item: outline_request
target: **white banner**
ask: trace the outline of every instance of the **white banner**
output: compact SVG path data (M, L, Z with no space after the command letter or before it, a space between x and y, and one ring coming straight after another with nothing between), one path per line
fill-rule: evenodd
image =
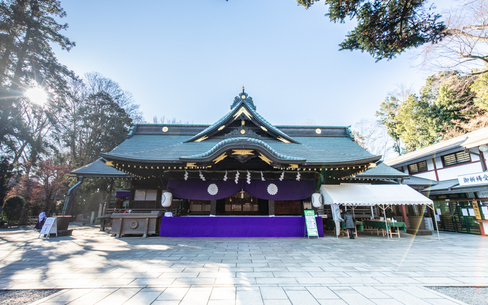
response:
M478 185L487 184L488 184L488 172L483 172L481 173L477 173L465 175L462 175L458 176L458 181L460 186Z

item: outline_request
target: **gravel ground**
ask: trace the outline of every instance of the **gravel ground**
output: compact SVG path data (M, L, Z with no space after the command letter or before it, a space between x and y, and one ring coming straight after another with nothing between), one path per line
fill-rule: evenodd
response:
M427 287L450 297L471 305L479 305L488 304L488 287ZM0 290L0 305L14 305L29 304L46 297L59 291L55 289L46 290Z
M488 304L488 287L427 287L450 297L466 303L472 305L479 305Z
M44 289L42 290L37 289L33 290L0 290L0 305L14 305L29 304L36 301L46 297L59 291L60 290L54 289Z

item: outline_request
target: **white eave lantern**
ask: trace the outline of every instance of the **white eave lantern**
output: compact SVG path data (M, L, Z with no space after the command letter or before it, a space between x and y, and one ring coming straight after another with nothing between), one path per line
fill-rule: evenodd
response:
M170 207L172 202L172 197L173 197L171 192L164 192L162 195L161 203L163 207Z
M323 199L321 194L319 193L313 193L311 199L312 199L312 203L313 207L318 208L322 206L323 204Z

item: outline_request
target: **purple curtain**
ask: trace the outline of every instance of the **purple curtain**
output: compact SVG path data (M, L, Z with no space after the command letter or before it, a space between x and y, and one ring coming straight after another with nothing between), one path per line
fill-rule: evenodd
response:
M168 189L173 195L175 197L183 199L196 200L217 200L229 197L242 189L242 180L237 185L234 180L222 181L206 181L191 179L187 180L170 180L168 183Z
M275 217L261 217L257 216L245 217L224 217L161 217L160 236L171 237L304 237L306 230L304 217L285 216ZM322 217L315 217L320 238L323 237Z
M115 193L115 197L118 198L122 198L129 197L131 192L129 191L116 191Z
M315 181L311 180L301 181L285 180L287 181L267 181L253 180L250 184L244 183L244 190L252 196L261 199L280 201L281 200L302 200L311 197L315 189Z
M311 180L299 181L288 180L284 181L274 180L270 181L252 180L250 184L247 184L246 180L240 179L236 185L235 180L221 181L216 180L210 181L205 181L192 179L190 180L170 180L168 183L168 190L177 198L193 200L217 200L229 197L242 189L252 196L260 199L273 200L302 200L310 197L315 189L315 181Z

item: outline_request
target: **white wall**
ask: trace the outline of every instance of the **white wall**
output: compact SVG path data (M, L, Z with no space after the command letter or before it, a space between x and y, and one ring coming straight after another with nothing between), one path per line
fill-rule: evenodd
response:
M453 179L457 179L457 176L462 175L475 173L482 172L482 170L480 162L476 162L478 163L469 163L450 167L438 169L438 173L439 179L440 181L445 180Z
M436 156L435 159L439 181L448 180L457 178L457 176L462 175L482 172L482 167L479 156L474 154L470 154L472 162L476 163L469 163L452 166L444 168L442 162L441 157ZM427 162L428 171L412 175L414 176L427 179L437 180L433 160L433 156L425 159ZM408 173L408 165L403 167L405 173ZM488 152L485 155L485 162L488 162ZM472 149L472 151L480 153L477 149Z

